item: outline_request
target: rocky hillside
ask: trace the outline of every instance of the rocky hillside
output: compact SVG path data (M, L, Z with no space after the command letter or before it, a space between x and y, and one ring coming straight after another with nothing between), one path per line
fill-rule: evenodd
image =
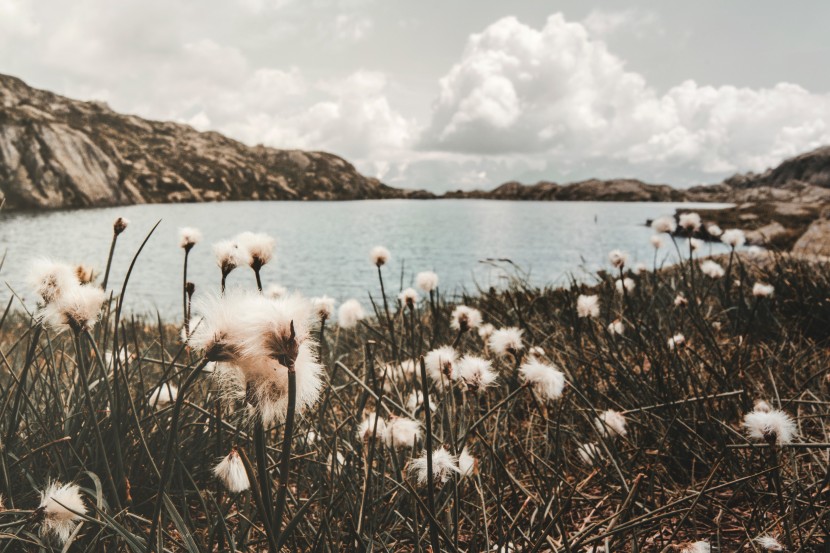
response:
M683 201L685 197L683 192L666 185L653 185L634 179L624 179L604 180L592 179L565 185L545 181L532 185L524 185L514 181L506 183L490 191L459 191L447 193L446 198L467 198L556 201Z
M0 75L0 196L5 198L5 209L56 208L121 205L138 203L237 200L339 200L414 197L430 197L428 193L391 188L374 179L363 176L347 161L330 153L275 149L261 146L250 147L214 132L199 132L187 125L153 121L114 112L102 103L77 101L30 87L17 78Z

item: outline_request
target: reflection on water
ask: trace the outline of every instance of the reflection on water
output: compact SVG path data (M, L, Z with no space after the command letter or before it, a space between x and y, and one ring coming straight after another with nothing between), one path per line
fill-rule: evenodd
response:
M410 285L416 271L435 270L441 278L441 289L452 293L503 283L504 272L485 260L506 258L529 273L534 284L564 283L571 273L581 278L588 272L607 265L607 252L616 247L630 252L632 260L652 264L653 250L648 241L651 231L643 225L646 219L675 212L676 203L524 202L472 200L387 200L348 202L235 202L214 204L145 205L115 208L38 213L0 213L0 252L7 253L0 277L31 306L35 304L24 282L28 263L36 255L91 265L104 270L115 217L129 218L130 226L119 239L110 283L118 288L140 243L158 219L162 221L141 255L129 283L126 303L133 311L152 312L158 309L164 316L176 316L180 310L182 252L177 246L177 228L192 225L203 231L204 241L192 249L188 276L197 286L196 297L217 292L220 274L212 256L211 244L245 230L269 233L277 239L277 260L263 269L264 284L277 283L310 296L326 293L340 300L377 293L376 272L367 257L372 246L384 244L394 255L385 272L392 291ZM253 286L253 272L239 268L229 276L229 286ZM4 286L0 298L8 302L11 292ZM719 244L705 248L724 249Z

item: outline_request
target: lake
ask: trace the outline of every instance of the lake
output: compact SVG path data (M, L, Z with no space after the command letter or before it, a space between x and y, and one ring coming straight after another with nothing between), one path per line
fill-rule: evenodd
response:
M341 301L353 297L364 301L378 290L376 270L368 261L371 247L384 244L393 254L384 270L389 294L410 285L416 272L433 269L440 276L442 292L454 294L505 283L505 271L487 260L508 259L530 275L531 281L539 285L567 283L570 274L582 280L598 268L609 267L607 253L616 247L631 253L631 264L641 261L652 267L653 253L645 220L674 213L675 207L696 207L691 203L520 202L477 200L375 200L347 202L243 202L147 205L112 208L31 213L0 213L0 253L7 253L0 277L7 284L0 292L4 304L15 290L31 309L35 302L25 283L29 261L37 256L90 265L103 273L116 216L129 218L130 226L119 238L110 282L119 289L132 257L155 222L162 221L141 255L128 285L126 304L132 312L180 316L182 250L177 246L179 226L199 227L205 238L190 252L189 279L196 284L196 297L219 292L220 271L215 264L211 244L246 230L271 234L277 241L276 260L262 270L264 284L277 283L310 296L327 294ZM252 270L239 268L229 276L228 287L255 285ZM707 245L704 251L728 251L721 244ZM698 204L707 208L724 207L728 204ZM660 257L673 253L666 247Z

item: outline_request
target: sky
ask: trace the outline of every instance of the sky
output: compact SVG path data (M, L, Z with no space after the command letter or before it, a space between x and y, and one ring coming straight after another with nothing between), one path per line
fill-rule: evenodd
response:
M105 101L116 111L187 123L200 130L216 130L248 144L335 152L389 185L437 191L491 188L509 180L571 182L589 178L634 178L682 187L715 182L738 172L762 171L793 155L830 143L830 36L826 32L830 3L820 0L787 3L765 0L635 1L345 0L0 0L0 72L20 77L33 86L80 99Z

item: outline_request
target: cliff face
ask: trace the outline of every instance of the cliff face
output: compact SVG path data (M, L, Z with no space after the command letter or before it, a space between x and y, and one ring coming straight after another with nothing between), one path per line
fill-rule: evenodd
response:
M75 101L49 92L31 88L19 79L0 75L0 196L5 197L5 209L50 208L105 206L139 203L235 200L339 200L418 197L431 197L429 193L391 188L374 179L363 176L347 161L333 154L248 146L213 132L199 132L186 125L153 121L114 112L101 103Z

